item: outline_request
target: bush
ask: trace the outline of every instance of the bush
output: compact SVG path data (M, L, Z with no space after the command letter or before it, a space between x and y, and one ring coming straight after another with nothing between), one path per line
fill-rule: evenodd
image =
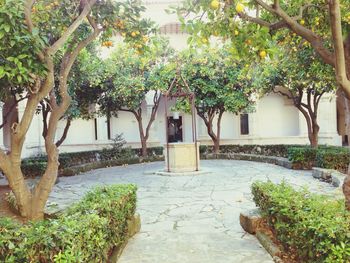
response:
M288 158L293 164L293 168L298 169L310 169L314 166L322 168L330 169L334 169L346 173L347 169L350 162L350 150L346 148L342 147L330 146L321 146L317 148L312 148L308 146L304 147L293 147L288 149Z
M47 220L21 225L15 223L9 219L0 218L0 262L106 262L112 249L122 244L127 239L127 220L131 218L134 214L136 206L136 186L132 185L117 185L106 187L100 187L90 192L77 204L56 219Z
M71 168L78 169L80 168L76 166L80 166L94 163L95 164L99 162L103 165L106 162L120 160L124 163L130 163L125 160L129 160L135 164L135 160L140 158L137 156L141 156L141 149L123 148L119 149L113 148L108 148L98 151L75 152L71 153L64 153L60 154L59 159L60 164L59 169L61 174L65 173L65 170ZM25 177L31 177L42 176L46 168L47 164L47 156L38 156L27 158L22 160L22 170ZM163 156L163 147L148 147L148 154L150 156L145 159L149 160L153 160L151 159L159 160L158 156L159 157Z
M334 169L344 173L346 173L350 162L350 150L345 148L339 148L341 147L337 148L332 148L326 149L320 148L317 153L316 160L316 166L328 169Z
M311 169L315 164L317 149L309 147L293 147L288 149L288 158L293 164L293 168L298 169Z
M343 200L335 200L318 195L310 194L307 190L297 191L290 186L284 183L277 185L270 182L265 183L261 182L255 182L252 186L252 191L255 202L267 219L269 224L275 232L278 239L283 245L286 250L292 249L297 252L299 258L298 262L312 262L341 263L350 262L350 213L346 211Z

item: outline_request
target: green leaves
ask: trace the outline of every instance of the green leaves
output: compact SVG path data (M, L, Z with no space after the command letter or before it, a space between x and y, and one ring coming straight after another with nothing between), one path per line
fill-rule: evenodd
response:
M249 108L254 103L251 99L251 94L255 92L252 88L251 81L244 72L244 66L241 62L230 59L230 54L227 48L216 49L208 47L197 51L191 49L186 51L181 54L181 62L183 66L182 74L196 95L196 105L199 110L204 113L211 111L217 112L222 110L234 113L238 113Z
M106 187L99 187L90 192L77 204L66 211L62 215L55 219L47 220L21 225L17 224L12 220L5 218L0 218L0 260L3 262L54 262L73 262L96 262L107 261L108 253L113 247L121 245L127 239L127 221L134 215L136 206L136 193L137 187L134 185L114 185Z
M125 44L118 47L108 60L105 61L106 66L105 77L105 84L103 88L103 95L99 102L101 111L105 114L116 113L121 109L132 110L138 110L145 99L148 92L152 90L154 91L163 90L168 87L168 81L165 76L167 75L167 67L165 67L165 61L174 51L168 45L168 41L159 37L155 37L150 39L147 46L148 50L141 54L136 50Z
M296 191L289 185L283 182L277 186L271 182L255 182L252 186L252 192L255 202L276 232L277 238L287 250L292 249L296 251L298 256L297 262L349 262L350 258L349 250L350 246L348 234L349 230L350 218L349 214L345 209L343 200L335 200L329 197L312 194L305 190L301 191Z

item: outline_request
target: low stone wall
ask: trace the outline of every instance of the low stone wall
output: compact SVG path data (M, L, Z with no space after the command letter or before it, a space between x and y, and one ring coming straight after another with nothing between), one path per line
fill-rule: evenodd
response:
M282 252L278 246L276 245L268 234L264 232L264 228L260 226L264 225L264 221L260 213L260 209L255 209L251 210L248 210L240 213L240 224L243 229L250 234L254 234L260 243L271 256L275 262L281 263L283 262L281 258Z
M116 263L120 257L123 251L127 244L129 239L131 238L140 231L141 227L141 222L140 215L137 213L135 213L135 214L132 218L127 221L127 227L128 231L126 241L119 246L114 248L112 253L108 261L108 263Z
M345 174L339 172L339 171L331 169L327 169L315 167L313 167L312 170L312 176L317 179L324 181L325 181L331 184L335 187L339 187L342 188L343 183L346 176Z
M211 159L222 159L237 160L241 160L259 162L274 164L280 166L284 167L288 169L292 169L292 164L287 158L271 156L256 155L252 154L231 153L220 153L218 154L205 154L201 155L201 158L210 160Z

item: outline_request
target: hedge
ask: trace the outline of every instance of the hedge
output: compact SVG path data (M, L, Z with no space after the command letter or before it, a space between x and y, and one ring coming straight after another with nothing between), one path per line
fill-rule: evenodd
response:
M310 262L341 263L350 262L350 213L346 211L343 200L335 200L323 196L312 194L305 190L301 191L297 191L285 183L277 185L270 182L255 182L252 186L252 191L255 202L274 231L278 239L283 245L285 250L296 251L299 258L297 262Z
M100 187L90 192L77 204L55 219L49 219L42 221L21 225L10 219L0 218L0 262L106 262L113 248L122 244L128 236L127 221L134 215L136 206L136 185L113 185L115 186Z
M163 147L152 147L148 149L148 157L140 159L141 153L141 149L124 148L117 151L111 148L98 151L90 151L67 153L61 153L59 156L60 167L59 165L60 174L72 175L69 170L81 170L79 166L97 166L97 168L104 167L111 163L117 163L114 165L119 165L119 163L137 163L145 159L146 161L156 159L154 160L159 160L155 157L162 156L163 152ZM47 156L37 156L23 159L21 167L25 177L32 177L41 176L45 171L47 164Z
M326 146L321 146L317 148L312 148L308 146L302 147L292 147L288 149L288 159L293 162L293 167L297 169L310 169L314 166L322 168L330 169L334 169L344 173L346 173L348 166L350 162L350 149L344 147Z

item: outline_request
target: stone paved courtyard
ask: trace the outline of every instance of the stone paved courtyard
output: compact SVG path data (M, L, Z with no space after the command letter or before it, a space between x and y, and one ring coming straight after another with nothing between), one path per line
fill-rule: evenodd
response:
M123 263L219 263L230 263L235 262L258 263L273 262L271 258L259 244L255 237L244 232L241 228L239 222L239 214L243 210L255 207L250 194L250 184L256 180L271 180L275 182L280 182L284 179L297 187L306 186L312 191L326 193L333 196L341 194L340 190L320 181L314 179L309 171L295 171L269 164L242 161L222 160L210 160L201 162L202 169L212 173L196 176L183 176L171 177L154 175L150 172L161 170L164 164L161 162L100 169L76 176L61 178L59 183L55 187L50 197L51 208L62 209L80 198L87 191L96 185L122 183L133 183L138 185L138 204L137 211L141 215L142 225L140 233L130 240L118 262Z

